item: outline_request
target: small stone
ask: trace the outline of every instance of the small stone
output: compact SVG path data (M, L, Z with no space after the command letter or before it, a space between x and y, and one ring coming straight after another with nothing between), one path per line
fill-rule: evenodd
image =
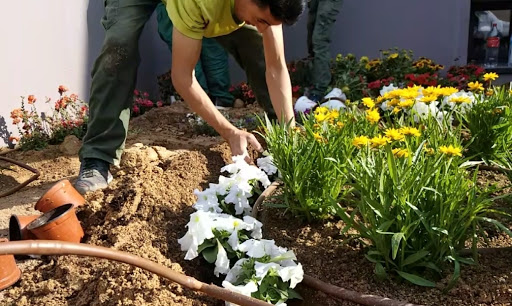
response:
M59 150L63 153L67 155L76 155L79 151L81 147L81 143L79 139L75 136L73 135L69 135L65 137L63 142L59 145Z
M160 128L156 128L155 131L156 132L161 132L163 129L159 127Z
M236 99L234 102L234 106L232 107L237 108L241 108L245 107L245 103L240 99Z
M145 150L146 152L147 159L150 161L155 161L159 160L159 156L157 152L152 148L150 147Z
M165 147L157 146L156 146L151 147L155 150L158 155L160 160L166 160L172 156L176 154L175 153L166 149Z
M141 143L136 143L132 145L132 147L137 148L141 148L145 145Z

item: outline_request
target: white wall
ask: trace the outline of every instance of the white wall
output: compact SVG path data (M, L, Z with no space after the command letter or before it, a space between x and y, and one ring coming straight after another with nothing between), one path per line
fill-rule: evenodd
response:
M86 13L88 4L86 0L26 0L22 1L2 1L0 8L0 35L3 41L0 51L0 70L2 89L2 99L0 111L0 146L4 144L10 135L6 135L5 126L12 132L16 131L9 117L11 110L20 106L20 96L36 95L39 111L44 111L48 105L44 104L45 96L51 97L54 101L58 96L57 87L62 84L80 96L84 96L87 90L84 86L84 69L87 59L87 30Z

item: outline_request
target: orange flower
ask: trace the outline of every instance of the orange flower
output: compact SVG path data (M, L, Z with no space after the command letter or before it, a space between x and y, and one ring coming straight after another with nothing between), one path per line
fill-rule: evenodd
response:
M21 108L18 108L13 110L12 109L10 117L13 119L17 119L22 117L23 116L23 112Z
M58 88L59 95L60 94L61 94L68 91L68 88L66 86L62 85L61 84Z
M27 99L28 103L28 104L32 104L36 102L36 99L34 95L29 95Z
M20 138L15 136L10 136L9 138L9 142L19 142Z

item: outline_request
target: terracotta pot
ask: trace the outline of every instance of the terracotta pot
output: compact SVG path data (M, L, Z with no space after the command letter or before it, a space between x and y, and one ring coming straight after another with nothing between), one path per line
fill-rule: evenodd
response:
M67 179L65 179L58 182L47 191L37 202L34 208L44 213L49 211L59 206L70 203L76 207L85 204L85 200L81 194L75 189Z
M0 291L12 285L18 281L21 276L21 270L17 267L16 262L13 255L0 255ZM9 241L4 238L0 238L0 244Z
M38 239L45 240L58 240L78 243L84 235L84 232L76 215L74 205L72 204L64 204L53 209L45 213L27 225L27 229L33 233Z
M36 238L26 227L29 223L38 218L40 215L21 216L15 215L11 215L9 222L9 241L14 241L36 239Z

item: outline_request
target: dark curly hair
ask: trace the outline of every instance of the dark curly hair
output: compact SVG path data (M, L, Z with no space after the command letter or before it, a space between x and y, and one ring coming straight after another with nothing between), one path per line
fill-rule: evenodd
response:
M269 7L271 14L278 20L282 22L287 25L291 25L297 22L298 18L303 12L306 4L306 0L252 0L261 8Z

